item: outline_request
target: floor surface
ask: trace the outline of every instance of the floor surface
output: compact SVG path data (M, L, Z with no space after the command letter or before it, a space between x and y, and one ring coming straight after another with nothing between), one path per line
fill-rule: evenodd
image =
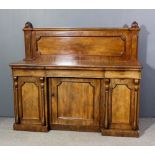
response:
M119 146L123 145L128 146L132 146L155 145L155 118L146 118L140 119L140 126L141 136L138 138L118 137L113 137L103 136L102 137L100 133L92 132L84 132L64 131L58 131L54 130L50 131L47 133L35 132L15 131L12 128L12 127L14 120L13 118L9 118L1 117L0 120L0 145L26 145L30 146L32 145L37 146L46 145L44 146L59 145L59 146L66 145L84 145L86 146L93 145L102 146L100 145L109 146Z

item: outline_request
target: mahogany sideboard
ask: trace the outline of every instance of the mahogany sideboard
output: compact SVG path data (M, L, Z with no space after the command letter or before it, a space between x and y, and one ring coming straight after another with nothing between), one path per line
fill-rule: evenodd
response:
M93 131L100 132L104 135L113 136L124 136L139 137L139 132L138 122L139 120L139 103L141 71L142 68L138 60L138 33L140 29L137 22L132 22L131 27L121 28L33 28L33 25L29 22L27 22L24 27L25 45L25 59L19 62L10 64L12 69L14 93L14 105L15 117L14 130L36 131L60 130Z

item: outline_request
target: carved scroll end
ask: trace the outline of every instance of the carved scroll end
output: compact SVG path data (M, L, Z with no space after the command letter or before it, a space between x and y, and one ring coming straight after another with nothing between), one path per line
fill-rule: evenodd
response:
M137 22L135 21L131 24L131 28L133 28L136 29L134 28L139 29L139 26Z
M140 80L139 79L135 79L134 82L135 87L134 85L135 91L136 91L140 90L139 89Z
M33 27L32 23L28 21L28 22L25 23L25 27L23 28L28 29L33 29Z
M110 79L105 79L105 90L108 91L109 89Z
M44 86L44 78L42 77L40 79L41 87L43 90Z
M16 88L18 87L18 77L14 76L16 77L13 77L15 89Z
M26 22L23 30L26 31L32 31L33 30L33 26L31 22Z

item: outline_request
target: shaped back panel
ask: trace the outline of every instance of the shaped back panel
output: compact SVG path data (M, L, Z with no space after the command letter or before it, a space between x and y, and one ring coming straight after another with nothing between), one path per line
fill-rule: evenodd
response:
M139 29L138 25L134 25L130 28L108 28L110 29L102 28L63 28L65 29L59 28L60 29L54 28L33 28L31 23L29 23L24 27L25 37L25 48L26 60L30 60L35 59L39 56L44 55L76 55L95 56L108 57L112 60L123 60L127 61L132 60L137 60L137 51L138 33Z

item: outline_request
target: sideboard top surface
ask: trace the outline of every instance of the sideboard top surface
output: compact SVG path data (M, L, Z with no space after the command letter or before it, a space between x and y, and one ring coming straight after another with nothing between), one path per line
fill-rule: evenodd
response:
M14 63L11 64L11 66L15 68L26 67L36 68L37 67L67 67L65 68L72 67L76 67L87 68L85 67L92 68L128 68L137 69L141 69L141 64L137 61L113 61L106 59L104 58L106 57L92 56L83 56L65 55L49 55L48 57L46 56L41 56L38 58L34 60L28 61L24 61L24 60Z

